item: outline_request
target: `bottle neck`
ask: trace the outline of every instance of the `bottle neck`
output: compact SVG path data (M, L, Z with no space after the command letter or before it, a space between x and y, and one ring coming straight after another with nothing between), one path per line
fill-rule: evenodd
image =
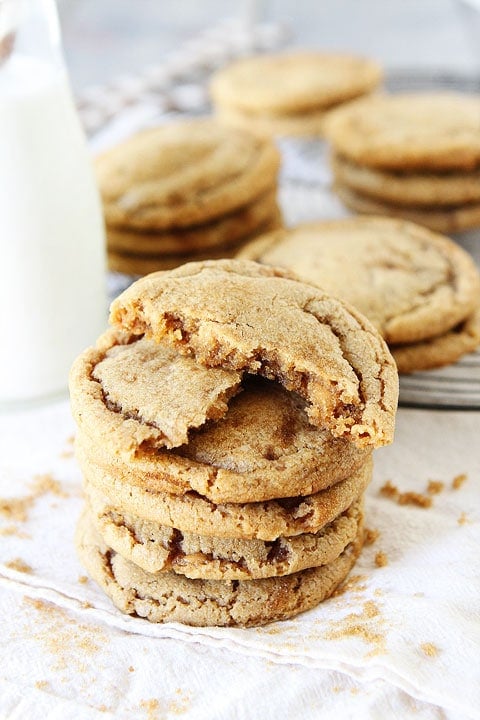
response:
M17 55L41 61L49 65L63 68L64 64L61 47L61 39L58 15L55 0L0 0L0 67Z

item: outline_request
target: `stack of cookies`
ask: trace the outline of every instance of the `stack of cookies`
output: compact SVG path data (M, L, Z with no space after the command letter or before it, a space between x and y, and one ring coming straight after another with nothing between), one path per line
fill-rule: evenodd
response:
M276 194L280 156L273 143L255 136L248 132L219 126L214 120L201 119L162 126L143 131L101 155L96 162L97 177L103 203L107 232L108 261L111 270L132 275L142 275L155 270L173 268L188 260L231 256L249 238L282 225Z
M471 256L452 240L407 221L378 217L357 217L348 219L309 223L271 233L255 240L241 251L240 257L289 269L306 281L315 283L327 291L351 303L373 323L386 341L401 373L435 368L452 363L480 345L480 274Z
M444 233L454 233L480 226L480 135L479 131L480 97L449 93L416 93L418 94L379 95L357 101L332 113L325 124L325 133L333 148L332 164L336 190L346 206L357 212L401 217Z
M254 129L267 135L294 136L321 136L324 118L331 109L345 102L371 92L378 86L382 79L382 68L373 60L351 55L314 52L296 52L286 54L257 56L240 60L219 71L214 75L210 89L217 116L224 122L238 127Z
M77 529L77 550L86 569L122 611L157 622L176 621L192 625L258 625L294 616L328 597L347 575L362 547L363 496L372 473L372 448L392 441L399 381L392 357L380 336L362 315L317 288L303 284L284 271L242 260L220 260L189 264L139 279L112 304L112 328L75 361L71 374L72 409L78 426L76 452L84 477L86 507Z

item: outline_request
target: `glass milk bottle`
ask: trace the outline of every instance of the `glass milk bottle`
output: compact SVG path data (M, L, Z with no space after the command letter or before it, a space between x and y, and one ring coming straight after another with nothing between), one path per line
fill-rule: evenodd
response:
M75 356L96 339L108 323L105 279L105 242L101 208L85 138L75 109L61 52L59 26L54 0L0 0L0 406L3 410L13 405L66 394L69 368Z

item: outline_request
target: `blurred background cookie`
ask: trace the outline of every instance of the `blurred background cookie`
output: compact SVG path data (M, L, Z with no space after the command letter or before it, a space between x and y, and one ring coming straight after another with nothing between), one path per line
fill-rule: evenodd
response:
M232 125L254 129L267 134L301 136L317 136L322 134L322 126L327 111L347 101L373 91L380 84L383 75L380 65L373 60L353 55L316 52L297 52L253 57L237 61L216 73L211 81L210 90L216 113L220 120Z
M233 255L245 241L266 230L282 226L276 195L280 156L273 143L245 131L221 126L212 119L200 119L174 123L142 131L99 156L95 163L105 216L110 269L128 274L141 275L155 270L172 268L192 259L218 258Z
M290 269L303 278L350 302L372 321L390 346L402 372L441 366L455 361L462 355L475 349L480 343L477 318L480 305L480 274L471 256L452 240L407 221L378 217L359 217L348 219L308 223L269 234L252 242L239 253L242 257Z
M479 182L480 150L479 118L480 114L480 98L464 94L447 92L378 95L356 101L333 112L325 123L325 133L332 146L332 166L335 188L341 199L348 208L361 213L403 217L441 232L458 232L480 226L480 186Z

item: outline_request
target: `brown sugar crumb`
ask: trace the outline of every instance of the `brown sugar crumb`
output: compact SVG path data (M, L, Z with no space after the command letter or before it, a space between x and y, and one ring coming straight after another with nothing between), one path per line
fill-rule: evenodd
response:
M0 536L15 536L21 539L28 539L31 537L29 534L19 530L17 526L13 525L7 525L7 526L0 528Z
M67 497L67 494L63 491L59 482L49 473L46 473L35 476L31 485L32 492L27 496L19 498L0 498L0 514L15 522L24 522L28 520L28 513L35 503L36 499L48 493L51 493L61 497Z
M471 522L466 513L464 512L463 511L457 520L458 525L462 526L463 525L469 524Z
M33 624L31 618L27 621L32 640L36 641L41 647L44 653L48 653L52 660L48 665L55 670L72 670L77 673L94 673L94 665L91 661L91 656L101 651L108 643L108 636L104 631L80 622L71 616L63 609L54 604L41 599L24 596L23 602L38 613L38 619Z
M358 613L351 613L339 620L331 621L332 630L328 631L326 635L326 639L339 639L349 637L359 637L367 643L372 646L368 655L385 654L385 636L383 629L385 622L382 617L378 605L374 601L370 600L364 602L362 612Z
M403 505L413 505L424 508L429 508L432 504L432 499L420 493L408 491L400 494L398 500L398 504Z
M134 672L135 670L136 669L132 666L129 666L128 671L130 672Z
M147 720L156 720L160 717L158 713L159 709L159 701L156 699L152 699L148 700L144 700L140 702L140 707L147 712Z
M375 558L375 565L378 567L383 567L387 565L388 565L388 558L386 554L382 551L380 551L376 553Z
M28 574L32 572L32 567L25 562L21 558L17 558L5 563L6 567L15 570L19 572Z
M424 643L420 645L420 648L425 655L432 658L438 656L438 655L440 651L438 647L432 643Z
M359 594L363 592L366 588L365 580L367 579L367 575L352 575L331 594L332 598L344 595L347 592L355 594Z
M60 458L63 459L69 459L73 457L74 457L74 452L73 447L74 441L75 439L73 435L69 436L66 440L66 447L60 454Z
M394 485L393 485L389 479L380 489L380 494L384 497L386 497L394 500L398 500L399 494L400 494L398 488Z
M461 488L468 478L468 477L466 473L461 473L463 474L459 474L453 478L452 483L452 489L453 489L457 490Z
M35 476L31 485L34 498L39 497L47 493L51 493L60 497L67 497L67 494L63 491L59 482L55 479L51 473L43 473Z
M373 529L365 528L364 533L364 545L369 546L375 543L378 538L380 535L380 531Z
M411 491L401 493L396 486L395 486L388 480L380 489L380 494L396 502L400 505L414 505L418 507L429 508L432 504L432 499L429 497L423 494Z
M441 493L444 489L445 486L443 482L439 481L431 480L429 480L427 488L427 492L430 494L437 494Z
M42 680L40 681L36 681L35 683L35 687L40 690L46 690L49 686L49 685L48 681Z
M82 575L78 577L78 583L81 584L86 584L88 581L88 576L84 575Z
M0 514L14 521L25 522L28 517L28 511L33 504L33 498L29 496L22 498L14 498L8 499L0 498Z

